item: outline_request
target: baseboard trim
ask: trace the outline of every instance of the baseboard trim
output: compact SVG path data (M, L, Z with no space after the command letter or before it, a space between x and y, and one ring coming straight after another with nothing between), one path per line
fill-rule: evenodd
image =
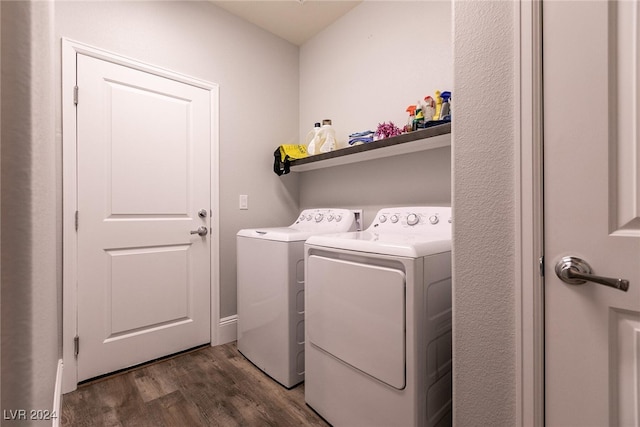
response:
M237 340L237 315L233 315L223 318L221 318L219 324L219 328L218 340L217 345L220 345Z
M63 370L64 365L62 359L59 359L57 369L53 400L53 405L52 412L54 415L52 418L52 427L59 427L60 423L62 400L62 392Z

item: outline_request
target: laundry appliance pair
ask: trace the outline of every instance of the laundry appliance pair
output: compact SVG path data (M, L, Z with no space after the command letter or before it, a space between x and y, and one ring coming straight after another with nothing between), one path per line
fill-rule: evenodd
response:
M296 287L295 314L304 316L304 322L297 323L295 343L298 350L296 361L298 380L305 379L305 402L334 426L446 426L451 424L451 207L401 207L380 210L371 225L364 231L347 231L336 233L319 233L309 236L304 244L304 263L295 262ZM260 367L243 348L243 337L248 333L242 331L241 284L238 280L239 350ZM274 304L277 296L263 294L252 311ZM283 345L263 330L262 344L267 348Z

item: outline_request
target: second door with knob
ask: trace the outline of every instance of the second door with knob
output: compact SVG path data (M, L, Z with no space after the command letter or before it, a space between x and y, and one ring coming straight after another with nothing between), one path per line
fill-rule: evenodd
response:
M210 206L210 98L207 90L160 76L81 54L77 56L78 214L78 382L90 378L210 342L210 242L207 234L210 219L206 214Z
M639 3L635 1L605 2L568 2L545 1L543 5L544 105L544 187L545 343L545 426L640 426L640 370L640 191L640 140L638 136L638 68L640 53L638 49Z

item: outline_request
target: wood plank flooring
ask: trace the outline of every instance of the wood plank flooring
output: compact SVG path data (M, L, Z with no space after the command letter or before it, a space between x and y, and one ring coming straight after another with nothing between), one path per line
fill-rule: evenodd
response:
M304 403L304 383L290 390L281 386L249 362L239 353L235 342L215 347L205 347L198 350L107 377L82 385L76 391L63 395L61 419L61 426L77 427L118 426L142 427L253 426L327 426L328 424Z

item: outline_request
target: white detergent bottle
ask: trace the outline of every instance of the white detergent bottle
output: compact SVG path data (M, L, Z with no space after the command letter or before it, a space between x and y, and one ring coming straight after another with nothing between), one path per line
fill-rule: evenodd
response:
M326 153L337 149L337 144L335 134L335 130L331 127L332 122L328 119L324 119L321 129L322 138L324 141L320 149L320 153Z
M307 151L308 155L312 155L319 154L320 150L321 142L320 138L321 128L321 124L318 122L316 122L313 129L307 134L305 144L307 147Z

